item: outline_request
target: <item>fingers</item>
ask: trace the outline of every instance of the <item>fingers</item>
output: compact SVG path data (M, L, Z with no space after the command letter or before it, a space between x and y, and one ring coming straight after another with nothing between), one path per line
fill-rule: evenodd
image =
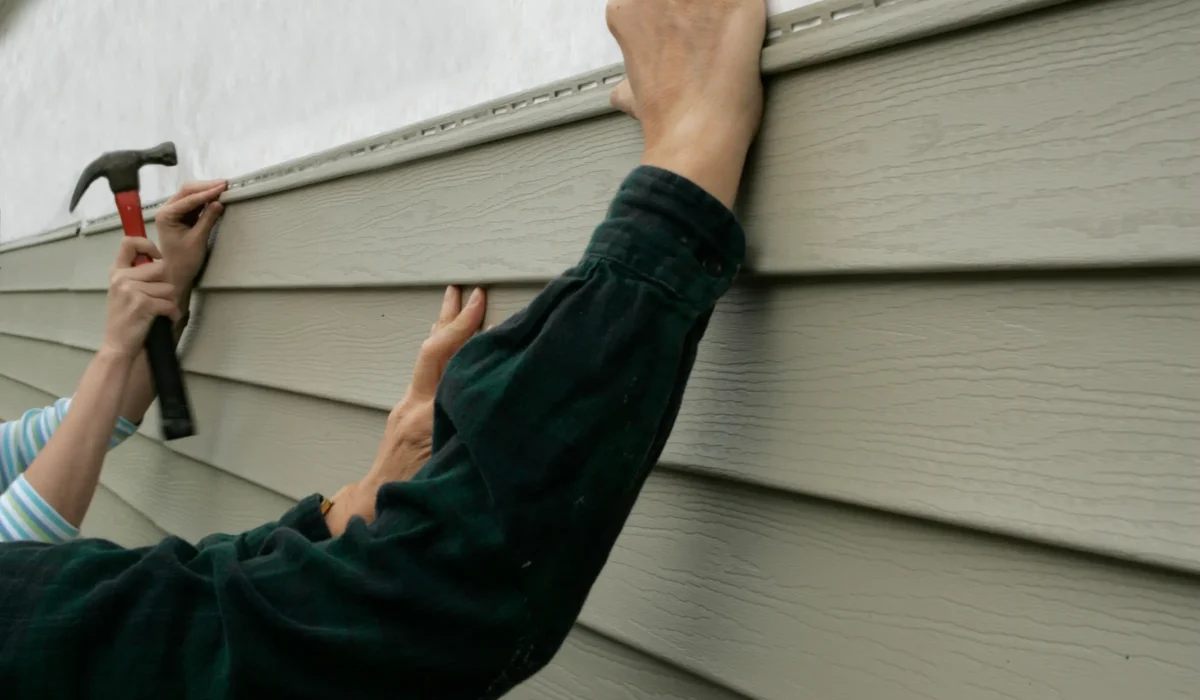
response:
M142 293L153 298L173 301L175 297L175 289L174 285L164 282L144 282L139 285L138 290Z
M445 325L443 330L455 346L453 351L455 351L469 340L481 327L486 310L486 294L482 288L476 288L472 293L466 305L453 321Z
M461 306L461 291L453 288L453 293L448 289L443 305L443 314L434 325L434 332L422 345L414 370L414 376L410 392L417 397L428 398L434 396L445 368L451 357L480 329L486 309L486 293L478 288L472 293L465 306ZM457 313L451 319L449 311L456 309Z
M126 278L136 282L161 282L166 279L166 268L164 263L160 261L154 262L120 270L115 275Z
M227 181L223 180L210 180L208 181L195 181L184 183L178 192L171 196L167 201L168 204L175 202L184 197L201 192L207 191L218 186L227 186Z
M462 289L456 286L449 286L446 290L438 320L434 325L434 332L451 323L462 312Z
M173 285L160 281L162 277L162 264L157 262L152 264L122 270L114 274L110 284L110 298L127 317L148 319L158 316L166 316L177 322L181 314L176 303L176 291Z
M181 313L176 303L169 299L151 297L147 295L145 298L145 309L151 317L156 317L165 316L173 322L178 322L181 317Z
M189 213L216 201L225 190L227 186L223 181L207 189L181 196L174 201L170 201L161 208L156 216L156 219L171 221L180 221Z
M114 269L123 269L133 267L135 259L140 255L145 255L156 260L161 258L162 254L154 243L148 239L137 237L124 237L122 241L114 265Z
M636 119L638 118L637 114L636 103L631 85L626 77L613 90L610 95L610 102L613 107Z

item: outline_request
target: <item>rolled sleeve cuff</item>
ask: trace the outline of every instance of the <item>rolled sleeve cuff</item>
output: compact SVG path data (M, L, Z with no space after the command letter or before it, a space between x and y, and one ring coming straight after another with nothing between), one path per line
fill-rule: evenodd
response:
M118 417L114 430L110 438L109 445L110 450L117 447L138 431L138 425L123 417ZM55 427L64 420L71 406L74 397L59 399L55 404L57 420Z
M78 537L80 531L69 523L52 507L43 498L28 482L23 474L0 497L0 541L35 541L51 543L61 543Z
M688 303L708 309L728 290L744 261L746 248L744 231L732 211L702 188L680 175L650 166L641 166L633 171L622 184L610 207L608 220L595 233L584 256L605 258L663 284Z
M119 417L112 436L110 447L116 447L137 432L138 425L122 417Z
M296 531L309 541L315 543L330 539L332 537L324 516L321 512L322 496L314 494L300 501L280 518L279 525Z

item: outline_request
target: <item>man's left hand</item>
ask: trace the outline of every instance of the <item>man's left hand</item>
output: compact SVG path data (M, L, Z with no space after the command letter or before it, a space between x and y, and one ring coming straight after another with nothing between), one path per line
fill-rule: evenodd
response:
M438 321L433 324L430 336L422 345L415 364L413 379L403 398L390 413L386 425L384 437L372 467L364 479L343 488L332 497L332 506L326 515L326 522L333 536L341 536L352 517L358 516L368 523L374 521L376 498L379 490L384 484L411 480L431 456L434 407L439 383L451 359L480 329L486 310L486 292L476 288L464 306L461 287L447 287Z
M155 218L159 247L163 255L167 278L179 291L181 299L186 298L206 256L209 235L223 212L223 205L217 200L227 187L227 182L223 180L192 182L184 184L178 192L159 208Z

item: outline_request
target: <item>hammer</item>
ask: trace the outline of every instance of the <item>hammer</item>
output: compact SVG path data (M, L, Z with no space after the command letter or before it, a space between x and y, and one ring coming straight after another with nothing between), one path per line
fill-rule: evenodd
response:
M145 165L175 166L177 162L176 147L171 141L143 150L116 151L103 154L85 168L75 188L68 211L73 212L91 183L101 177L107 178L115 199L125 236L147 238L141 207L139 169ZM190 406L181 368L175 350L174 336L170 319L166 317L158 317L153 322L146 339L146 350L160 405L161 425L164 441L193 436L195 432ZM140 254L133 263L138 266L152 261L149 257Z

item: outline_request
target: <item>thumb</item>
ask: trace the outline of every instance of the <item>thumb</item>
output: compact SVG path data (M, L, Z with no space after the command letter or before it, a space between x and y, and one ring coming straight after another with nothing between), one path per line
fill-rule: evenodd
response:
M636 100L629 79L625 77L610 94L610 101L613 107L636 119L638 118Z
M455 353L465 345L478 331L483 321L486 309L486 293L478 287L471 295L467 303L458 315L439 329L423 344L416 363L411 391L417 396L429 398L435 395L446 366Z

